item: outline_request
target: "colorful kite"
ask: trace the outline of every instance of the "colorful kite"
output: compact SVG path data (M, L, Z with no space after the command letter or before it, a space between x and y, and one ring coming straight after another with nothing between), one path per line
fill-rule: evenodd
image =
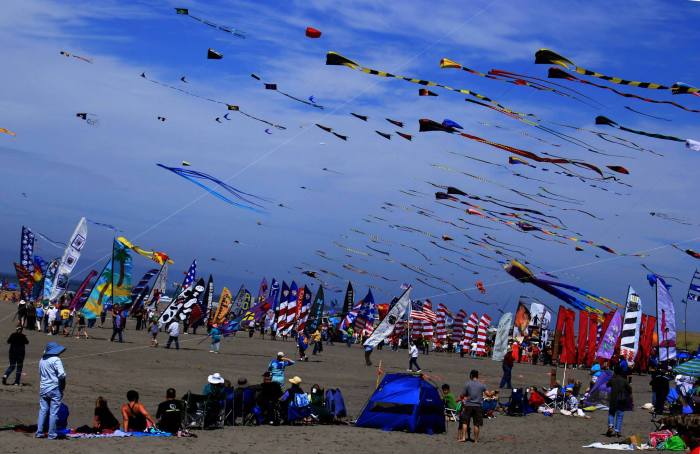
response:
M0 133L3 133L14 137L15 135L16 137L16 133L5 128L0 128Z
M174 262L166 253L153 250L146 250L139 247L130 242L129 240L122 236L116 238L119 243L140 255L149 259L160 265L167 263L172 265Z
M308 26L305 31L305 36L313 39L320 38L322 34L322 32L315 28Z
M190 181L221 200L226 202L234 206L256 212L263 212L259 208L263 208L263 206L247 198L250 197L262 201L270 202L263 198L241 191L234 187L217 178L202 172L181 168L170 167L157 163L156 165L172 172ZM210 188L196 179L209 181L217 185L238 199L246 202L251 205L242 204L234 201L217 191Z

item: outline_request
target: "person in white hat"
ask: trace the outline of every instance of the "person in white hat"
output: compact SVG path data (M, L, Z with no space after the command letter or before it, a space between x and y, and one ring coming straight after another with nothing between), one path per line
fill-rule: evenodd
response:
M225 399L226 395L224 384L226 379L218 372L208 376L207 380L208 382L204 387L202 393L206 398L206 408L207 408L204 419L204 428L216 427L217 417L221 409L221 402Z
M296 364L294 361L286 357L284 353L280 351L277 355L276 359L273 359L269 364L268 369L271 373L272 377L272 381L279 383L282 388L284 388L285 378L285 371L286 367Z

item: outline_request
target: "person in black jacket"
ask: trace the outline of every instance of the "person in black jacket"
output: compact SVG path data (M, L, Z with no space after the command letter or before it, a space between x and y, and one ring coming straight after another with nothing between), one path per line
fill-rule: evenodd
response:
M10 335L7 342L10 346L9 351L9 365L2 377L2 381L3 385L8 385L7 380L11 373L16 369L16 373L14 385L20 386L21 375L23 367L23 363L25 355L25 347L29 342L27 338L23 333L23 329L21 325L18 325L15 332Z
M654 414L661 415L663 414L665 402L670 390L669 382L669 378L664 375L663 371L659 370L652 372L652 377L650 384L652 390L654 409Z
M632 395L632 388L628 381L624 376L624 372L620 366L616 366L614 376L609 380L608 384L610 388L609 401L608 429L606 435L609 437L613 436L621 437L621 430L623 421L624 411L628 410Z

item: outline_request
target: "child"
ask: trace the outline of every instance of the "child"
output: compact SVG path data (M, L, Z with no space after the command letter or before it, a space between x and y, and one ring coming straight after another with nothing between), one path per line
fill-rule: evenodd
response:
M78 312L78 331L75 339L79 339L81 335L81 333L84 334L86 340L87 338L88 340L88 336L86 328L86 323L84 315L82 312Z
M159 331L159 327L157 322L155 321L151 321L151 325L149 330L152 337L151 343L151 347L157 347L158 345L157 336Z

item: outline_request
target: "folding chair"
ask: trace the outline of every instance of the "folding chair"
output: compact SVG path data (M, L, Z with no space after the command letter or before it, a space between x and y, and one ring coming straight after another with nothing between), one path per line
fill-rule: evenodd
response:
M187 429L203 429L204 425L206 410L206 396L195 394L188 392L183 396L182 400L185 404L186 410L185 408L184 427Z
M242 425L247 426L256 425L260 425L262 421L262 411L256 404L256 390L251 388L245 388L242 394L242 401L241 405L242 417Z

